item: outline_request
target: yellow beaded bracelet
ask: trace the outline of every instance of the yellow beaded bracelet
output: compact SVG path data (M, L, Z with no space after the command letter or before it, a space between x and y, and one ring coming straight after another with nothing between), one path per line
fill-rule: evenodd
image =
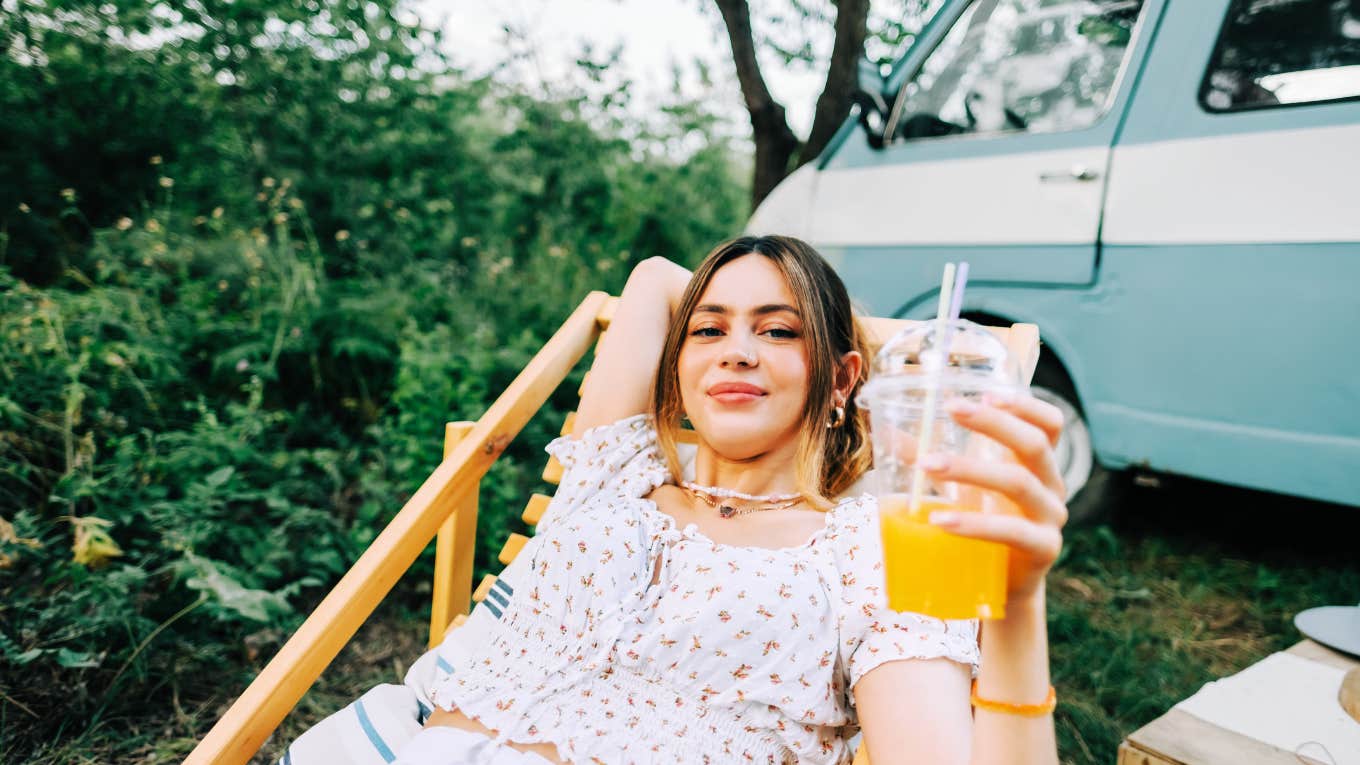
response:
M1018 704L982 699L977 692L977 681L973 680L971 695L971 703L973 707L990 711L1029 717L1039 717L1051 713L1056 705L1056 692L1054 687L1050 685L1045 700L1038 704Z

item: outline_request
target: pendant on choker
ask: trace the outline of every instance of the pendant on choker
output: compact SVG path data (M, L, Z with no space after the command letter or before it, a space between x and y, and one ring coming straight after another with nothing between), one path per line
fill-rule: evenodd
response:
M802 498L797 495L792 495L784 499L760 506L744 507L738 507L730 502L722 502L718 498L687 484L682 484L682 490L700 502L717 509L719 517L723 519L730 519L752 513L790 509L802 503ZM727 499L741 499L736 497L731 497Z

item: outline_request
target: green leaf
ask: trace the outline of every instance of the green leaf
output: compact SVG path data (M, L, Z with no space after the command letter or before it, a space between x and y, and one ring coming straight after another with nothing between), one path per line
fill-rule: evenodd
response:
M95 668L101 665L101 661L97 656L90 653L73 651L66 648L62 648L57 651L57 662L60 666L71 669L84 668Z
M250 621L266 623L271 622L275 615L286 613L293 610L284 598L275 593L264 590L250 588L223 572L211 561L193 556L186 563L198 574L189 578L186 583L189 588L208 595L217 606L229 613Z
M33 661L45 653L43 649L34 648L24 652L8 656L10 661L19 666L23 666Z
M211 473L204 479L206 484L209 488L216 489L220 487L224 484L234 475L235 469L233 466L226 466L216 470Z

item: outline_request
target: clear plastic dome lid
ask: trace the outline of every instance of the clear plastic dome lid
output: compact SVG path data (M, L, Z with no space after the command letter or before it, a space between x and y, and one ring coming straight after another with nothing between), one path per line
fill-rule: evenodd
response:
M979 393L1020 387L1018 372L1003 341L987 329L970 321L959 319L946 322L931 320L909 326L887 341L874 358L869 378L858 400L861 405L872 408L875 399L938 384L942 388ZM947 348L947 359L941 347Z

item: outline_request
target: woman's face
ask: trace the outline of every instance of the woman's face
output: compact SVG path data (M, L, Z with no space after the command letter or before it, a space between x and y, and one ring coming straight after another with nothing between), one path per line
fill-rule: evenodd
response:
M713 275L688 322L686 338L679 354L678 375L680 392L686 414L703 441L726 459L749 459L795 443L808 393L810 366L802 321L793 295L779 269L767 257L749 253L724 264Z

